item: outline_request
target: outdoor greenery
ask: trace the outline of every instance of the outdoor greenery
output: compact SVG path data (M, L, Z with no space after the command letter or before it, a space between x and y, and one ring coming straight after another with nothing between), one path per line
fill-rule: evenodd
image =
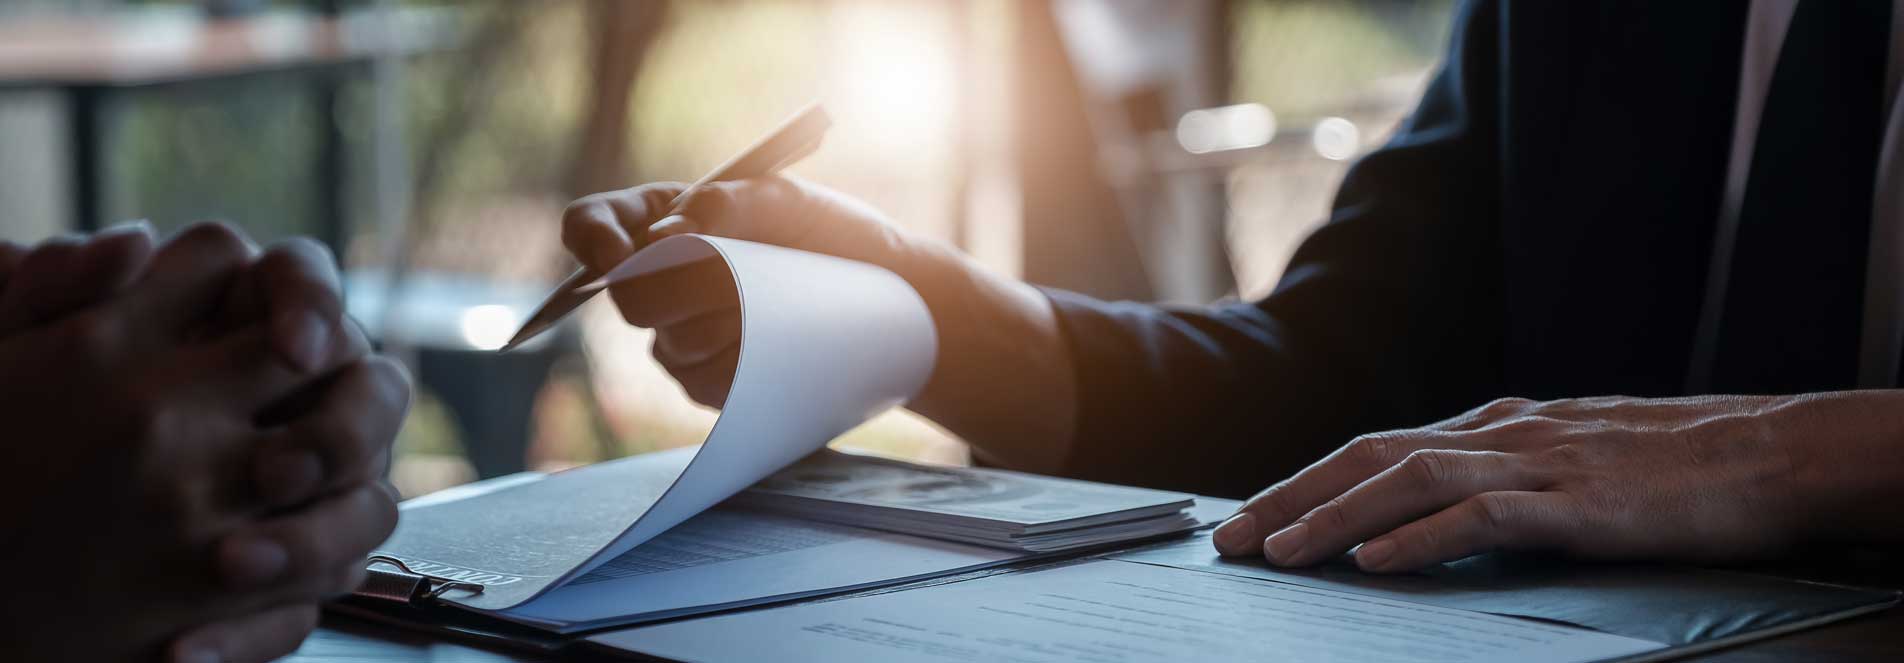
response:
M479 279L549 278L567 266L552 236L589 98L590 15L583 1L552 0L527 4L487 2L408 2L469 9L477 21L498 11L513 11L515 32L505 44L472 44L474 48L505 48L496 62L494 94L477 110L462 96L479 73L466 52L440 52L416 57L405 70L401 104L413 163L432 149L446 149L442 173L417 197L422 211L416 268L474 273ZM681 1L672 2L665 26L633 88L627 139L632 180L693 179L821 90L839 86L840 37L854 12L882 12L880 20L950 20L949 3L779 0ZM233 219L265 239L317 230L315 157L324 126L308 80L286 76L246 78L242 84L188 93L130 93L112 110L108 135L113 188L105 193L107 215L151 218L163 228L202 218ZM1383 78L1418 75L1435 60L1444 41L1451 0L1239 0L1233 4L1234 99L1268 104L1284 119L1331 115ZM901 221L936 229L950 213L950 138L926 136L898 147L844 134L800 171L873 200ZM346 212L357 232L346 254L352 267L377 266L390 259L373 224L368 191L371 85L359 76L344 86L336 108L346 140ZM706 424L705 414L669 415L693 409L678 393L668 393L662 405L610 402L610 418L626 452L675 444ZM904 455L922 454L944 437L916 421L884 421L855 433L854 443ZM425 398L404 435L403 451L431 458L453 453L455 434L436 401ZM544 434L575 437L591 431L575 385L557 385L544 402ZM593 460L594 444L541 443L542 457L558 464ZM468 125L446 145L428 144L450 120ZM1009 13L992 8L980 29L1007 30ZM362 3L275 1L269 5L311 8ZM505 273L493 266L528 261L536 268Z

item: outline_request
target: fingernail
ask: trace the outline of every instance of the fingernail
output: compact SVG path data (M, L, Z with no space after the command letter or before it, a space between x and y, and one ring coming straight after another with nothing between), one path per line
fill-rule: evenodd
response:
M1213 537L1218 545L1219 551L1228 554L1240 553L1245 550L1256 535L1254 515L1244 511L1232 516L1214 530Z
M1377 540L1363 545L1354 553L1355 560L1360 567L1365 570L1380 570L1393 556L1395 545L1389 540Z
M228 543L225 547L223 563L228 579L237 586L255 586L267 583L282 575L288 566L288 554L284 547L275 541L259 538L247 538Z
M174 663L222 663L222 657L216 650L205 647L188 649L174 659Z
M296 450L268 454L261 460L256 478L260 495L272 505L285 506L301 501L312 494L322 479L323 465L314 453L306 450Z
M676 214L664 218L654 224L648 229L647 236L649 242L657 241L666 237L697 232L698 228L695 222L684 216Z
M288 314L282 318L276 331L287 360L295 367L306 372L318 370L323 362L324 347L329 335L329 326L317 313L307 310Z
M1302 523L1296 523L1272 535L1265 540L1264 547L1265 552L1272 561L1279 563L1288 563L1302 550L1308 535L1306 524Z

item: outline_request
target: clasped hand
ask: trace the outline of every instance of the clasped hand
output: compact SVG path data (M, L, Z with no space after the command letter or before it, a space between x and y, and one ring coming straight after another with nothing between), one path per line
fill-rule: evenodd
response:
M408 401L408 379L395 362L371 355L362 333L343 316L338 282L328 251L309 241L290 241L261 252L229 227L207 224L185 229L161 245L146 227L125 227L87 239L57 238L29 251L0 243L0 418L8 427L0 458L10 477L1 487L0 529L11 539L0 560L10 572L7 622L0 626L0 647L30 660L124 660L162 655L177 661L263 661L291 652L316 624L318 602L354 587L363 572L363 555L390 533L395 521L394 494L382 479L390 444Z

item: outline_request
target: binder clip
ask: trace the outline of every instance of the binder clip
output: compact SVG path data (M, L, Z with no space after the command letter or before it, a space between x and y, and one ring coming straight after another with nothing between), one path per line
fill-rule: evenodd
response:
M486 587L481 584L417 572L399 559L384 555L372 555L367 558L366 577L362 585L354 594L360 596L410 604L433 601L452 590L462 590L480 594ZM381 568L377 565L392 566L396 569Z

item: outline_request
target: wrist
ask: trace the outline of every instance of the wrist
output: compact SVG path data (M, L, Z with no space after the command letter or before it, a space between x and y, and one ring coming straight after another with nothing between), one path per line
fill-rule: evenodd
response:
M974 445L989 456L1008 465L1035 472L1057 472L1068 455L1076 409L1076 386L1069 348L1049 299L1030 285L992 273L953 248L934 243L920 243L912 274L902 274L919 290L933 316L939 336L939 347L932 376L910 407Z
M1791 461L1791 485L1800 537L1817 541L1877 543L1904 542L1904 516L1894 508L1904 496L1904 390L1868 390L1806 394L1785 398L1774 410L1777 443Z

